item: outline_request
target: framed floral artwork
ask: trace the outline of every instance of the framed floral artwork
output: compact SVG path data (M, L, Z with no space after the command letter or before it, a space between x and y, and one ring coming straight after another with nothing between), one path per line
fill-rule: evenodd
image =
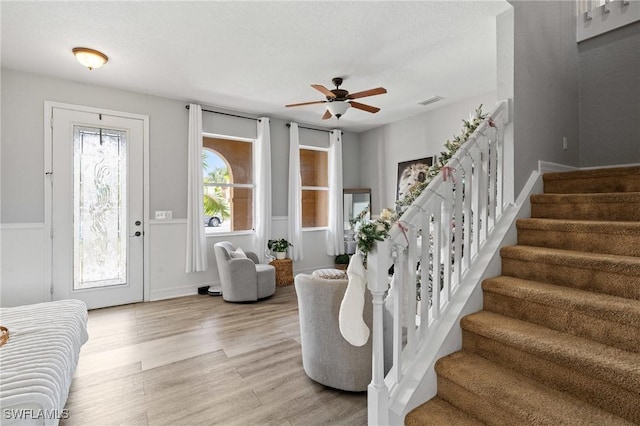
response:
M402 199L416 183L423 182L426 180L429 167L433 165L435 161L435 156L434 156L398 163L396 201Z

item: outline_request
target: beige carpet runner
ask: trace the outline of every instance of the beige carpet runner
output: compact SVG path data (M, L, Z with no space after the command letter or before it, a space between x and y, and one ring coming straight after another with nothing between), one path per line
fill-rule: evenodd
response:
M532 196L532 218L517 221L518 245L501 249L503 275L483 282L484 310L462 318L463 349L436 362L439 395L409 413L404 421L408 425L609 425L640 424L640 166L548 174L544 175L544 194Z

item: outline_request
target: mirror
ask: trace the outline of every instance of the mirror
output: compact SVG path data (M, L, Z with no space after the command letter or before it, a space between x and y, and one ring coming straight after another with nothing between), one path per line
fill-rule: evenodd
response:
M343 212L344 222L343 227L345 242L345 250L347 254L351 254L355 253L355 248L354 229L352 229L351 221L355 218L364 210L368 208L368 211L364 217L364 220L370 220L371 192L370 188L345 188L343 191Z

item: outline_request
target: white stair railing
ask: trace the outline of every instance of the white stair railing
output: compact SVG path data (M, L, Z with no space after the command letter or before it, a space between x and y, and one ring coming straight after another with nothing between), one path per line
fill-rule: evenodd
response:
M503 185L504 143L502 130L508 121L508 101L504 100L497 103L486 119L458 150L447 164L445 173L437 175L391 229L389 237L378 243L368 255L368 285L373 297L373 349L372 381L368 388L368 421L370 425L384 425L389 423L389 410L403 381L407 379L416 381L416 377L407 377L418 351L437 331L440 320L450 307L463 280L503 212ZM385 377L385 355L392 357L391 368ZM392 350L385 354L384 340L391 338ZM388 271L393 266L394 275L391 279ZM384 315L384 309L391 310L391 315ZM392 321L383 325L383 319Z

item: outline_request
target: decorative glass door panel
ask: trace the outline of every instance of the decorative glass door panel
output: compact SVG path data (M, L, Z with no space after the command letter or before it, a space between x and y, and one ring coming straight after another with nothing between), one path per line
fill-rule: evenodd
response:
M73 145L73 160L74 164L73 181L73 230L74 234L73 247L73 289L77 290L122 285L127 284L127 241L128 237L127 200L127 132L97 127L74 126Z
M45 188L45 197L49 194L49 210L51 242L51 296L53 300L73 298L84 301L89 309L139 302L144 299L144 248L145 244L144 177L144 143L149 117L111 111L103 111L88 107L61 104L51 107L51 141L45 140L45 153L51 152L51 185Z

